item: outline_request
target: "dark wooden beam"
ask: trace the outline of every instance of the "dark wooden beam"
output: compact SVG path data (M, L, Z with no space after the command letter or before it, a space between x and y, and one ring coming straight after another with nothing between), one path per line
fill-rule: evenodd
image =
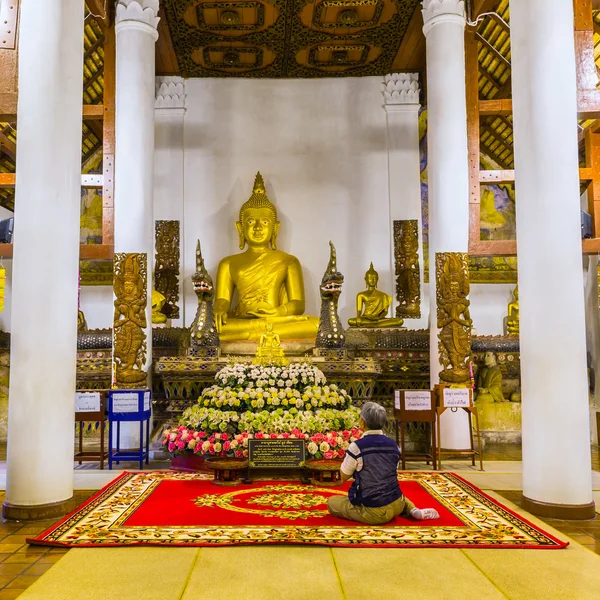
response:
M105 27L109 24L110 10L110 4L109 0L85 0L88 8L101 28Z
M416 8L407 28L392 66L392 71L399 72L416 72L425 73L426 65L426 54L425 37L423 33L423 21L420 2ZM421 81L421 87L423 88L425 82Z
M5 154L14 162L16 162L16 148L15 143L11 140L2 132L0 135L0 147L1 151Z

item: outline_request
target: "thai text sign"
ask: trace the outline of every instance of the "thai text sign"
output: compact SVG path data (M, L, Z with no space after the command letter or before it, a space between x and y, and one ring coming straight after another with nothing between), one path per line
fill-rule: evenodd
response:
M248 441L249 459L249 466L253 468L300 468L304 466L305 460L305 444L304 440L290 439L252 439Z
M100 401L100 392L77 392L75 395L75 412L99 412L101 404Z
M405 391L404 395L405 401L405 410L410 411L424 411L432 409L431 391Z
M139 396L137 391L135 392L123 392L113 393L112 398L113 403L112 406L113 413L134 413L139 411Z
M443 393L443 403L445 408L453 408L468 407L471 405L470 392L469 388L444 388Z

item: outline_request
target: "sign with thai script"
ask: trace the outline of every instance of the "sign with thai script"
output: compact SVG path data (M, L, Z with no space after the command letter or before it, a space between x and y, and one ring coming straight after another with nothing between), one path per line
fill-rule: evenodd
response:
M84 412L99 412L101 407L100 392L76 392L75 397L75 413Z
M401 394L400 390L395 390L395 408L396 410L400 410L401 408Z
M431 410L432 408L431 391L406 391L404 395L405 401L405 410L410 411L422 411Z
M144 411L146 411L150 410L150 391L146 391L145 393L144 391L144 406L143 404Z
M113 413L134 413L139 411L139 393L137 392L116 392L112 394L112 409Z
M249 459L249 466L253 468L300 468L304 466L305 462L305 444L304 440L290 439L252 439L248 441Z
M445 408L453 408L468 407L471 405L470 394L470 390L467 388L444 388L443 393L443 402Z

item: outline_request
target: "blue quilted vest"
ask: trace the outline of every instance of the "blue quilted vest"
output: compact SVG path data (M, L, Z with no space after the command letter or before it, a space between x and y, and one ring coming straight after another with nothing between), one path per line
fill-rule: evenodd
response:
M356 459L362 458L363 468L354 472L354 481L348 493L349 500L354 505L362 505L368 507L380 507L389 504L403 496L397 478L397 467L400 457L400 452L395 442L384 435L374 434L365 436L355 442L361 452L355 455L348 450L348 454Z

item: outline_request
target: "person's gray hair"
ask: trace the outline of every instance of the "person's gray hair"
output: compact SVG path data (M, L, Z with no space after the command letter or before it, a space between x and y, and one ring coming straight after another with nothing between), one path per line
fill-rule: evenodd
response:
M376 430L377 429L382 429L387 420L387 416L386 409L382 406L374 402L368 402L363 405L360 415L368 429Z

